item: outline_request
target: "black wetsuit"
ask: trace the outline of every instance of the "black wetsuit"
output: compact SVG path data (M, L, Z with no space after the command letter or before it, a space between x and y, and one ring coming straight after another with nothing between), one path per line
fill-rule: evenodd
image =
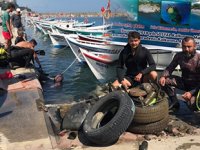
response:
M139 73L142 73L143 76L150 73L152 71L156 69L156 65L154 60L151 54L148 49L147 49L141 45L138 46L136 50L134 56L131 49L131 47L128 43L124 48L120 54L118 62L117 71L118 80L120 83L123 79L124 78L128 79L131 83L132 85L134 81L134 77Z
M9 62L10 62L14 63L12 62L19 63L16 65L23 67L28 67L30 64L31 59L33 62L33 58L34 50L32 49L19 47L13 46L8 50L10 51L8 51L10 55Z
M174 88L172 87L175 87L182 90L189 91L194 95L195 93L191 91L193 90L200 87L200 54L195 52L191 57L185 57L187 56L183 53L185 52L178 52L174 57L172 61L162 74L162 76L166 78L166 81L164 89L169 96L176 96L176 93ZM182 73L181 77L173 75L172 74L172 73L178 65L180 66Z

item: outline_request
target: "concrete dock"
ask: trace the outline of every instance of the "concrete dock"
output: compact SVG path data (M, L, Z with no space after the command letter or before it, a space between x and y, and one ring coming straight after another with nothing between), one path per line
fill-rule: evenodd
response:
M48 150L56 148L56 144L52 142L55 141L55 136L51 128L47 124L48 119L46 115L43 111L39 111L36 101L44 101L41 86L36 76L34 69L19 68L15 70L4 69L0 69L0 73L7 71L11 71L14 75L18 74L22 74L26 76L26 79L10 78L12 79L1 80L1 87L0 124L0 150L17 150L38 149L46 149Z

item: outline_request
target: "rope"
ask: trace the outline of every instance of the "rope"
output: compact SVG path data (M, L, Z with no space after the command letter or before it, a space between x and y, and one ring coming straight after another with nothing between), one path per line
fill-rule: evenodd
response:
M196 99L196 106L199 111L200 109L198 101L199 102L200 91L199 89Z
M77 59L76 57L73 62L61 73L61 75L65 73L76 61Z

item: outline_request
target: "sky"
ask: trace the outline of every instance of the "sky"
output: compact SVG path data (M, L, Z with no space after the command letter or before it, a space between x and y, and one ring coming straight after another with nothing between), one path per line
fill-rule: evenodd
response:
M41 12L99 12L102 6L106 7L107 5L107 1L109 0L17 0L18 5L21 6L25 6L29 7L32 11Z

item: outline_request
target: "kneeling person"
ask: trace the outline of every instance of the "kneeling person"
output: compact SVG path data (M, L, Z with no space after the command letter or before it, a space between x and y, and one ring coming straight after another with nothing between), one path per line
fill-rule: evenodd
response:
M129 32L128 37L128 43L124 48L120 54L118 62L117 71L117 75L118 79L112 84L114 88L118 88L121 84L126 90L129 88L137 85L140 83L144 82L148 82L149 79L154 80L156 80L157 76L157 74L155 70L156 69L156 65L154 60L151 54L148 49L147 49L140 44L141 40L140 39L140 34L137 32Z
M33 39L28 42L29 41L22 41L18 43L10 49L10 53L11 59L15 59L15 58L22 60L23 60L25 56L26 57L25 60L25 67L29 67L30 63L30 61L34 58L39 66L40 69L41 67L41 65L36 53L35 54L34 48L37 44L37 42Z

